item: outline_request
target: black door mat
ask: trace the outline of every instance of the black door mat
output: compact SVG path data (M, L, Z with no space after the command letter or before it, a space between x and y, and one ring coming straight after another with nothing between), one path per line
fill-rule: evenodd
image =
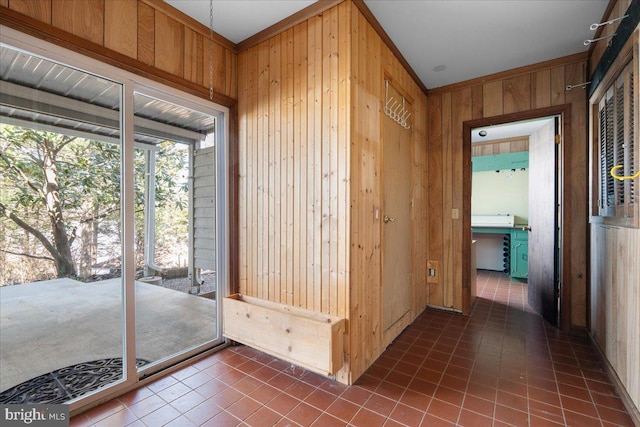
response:
M122 358L108 358L69 366L31 379L0 393L0 403L5 404L60 404L103 386L119 380L123 377ZM140 367L150 362L143 359L136 359L136 366Z

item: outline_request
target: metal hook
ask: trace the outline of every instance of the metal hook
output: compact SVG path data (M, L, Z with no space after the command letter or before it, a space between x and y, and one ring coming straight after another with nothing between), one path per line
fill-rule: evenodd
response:
M587 46L588 46L592 43L602 40L611 38L615 36L616 34L615 32L614 34L597 38L593 39L589 39L584 41L584 45Z
M569 91L575 88L580 88L578 87L586 88L587 85L591 83L591 81L587 81L589 82L586 82L574 85L568 85L566 86L566 90Z
M590 26L590 30L595 30L601 26L607 25L618 21L623 19L629 16L628 14L621 17L613 19L600 23L595 23Z

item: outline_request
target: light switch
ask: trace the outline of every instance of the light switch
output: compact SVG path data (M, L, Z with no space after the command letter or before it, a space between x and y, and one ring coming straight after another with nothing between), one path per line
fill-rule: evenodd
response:
M453 209L452 210L452 219L459 219L459 209L455 208Z

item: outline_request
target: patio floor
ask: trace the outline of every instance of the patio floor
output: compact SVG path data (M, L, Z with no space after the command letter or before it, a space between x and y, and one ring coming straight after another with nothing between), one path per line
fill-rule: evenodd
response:
M0 287L0 393L25 381L70 365L103 359L122 357L122 282L119 278L99 282L85 283L69 279L60 279L10 286ZM213 339L216 331L216 301L141 282L136 282L136 358L153 362Z

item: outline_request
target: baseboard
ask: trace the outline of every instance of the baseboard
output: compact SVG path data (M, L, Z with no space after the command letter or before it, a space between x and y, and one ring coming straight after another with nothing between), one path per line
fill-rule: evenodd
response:
M606 371L622 401L635 426L640 426L640 411L635 405L618 376L616 372L612 366L599 345L593 336L589 334L590 339L597 351L602 361Z

